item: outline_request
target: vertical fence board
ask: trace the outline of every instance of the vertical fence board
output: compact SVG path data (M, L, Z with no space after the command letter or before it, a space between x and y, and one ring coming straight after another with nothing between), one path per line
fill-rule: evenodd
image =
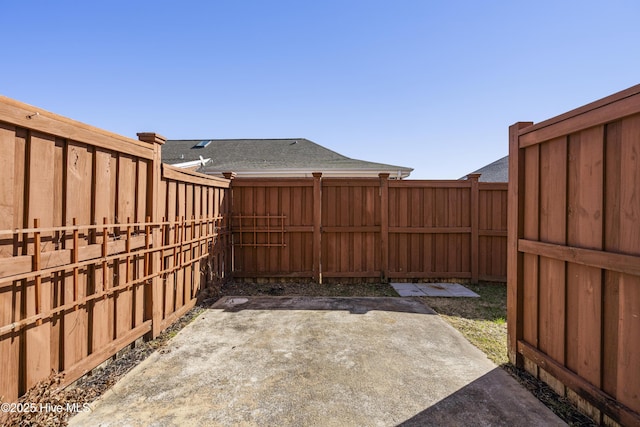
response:
M404 272L408 272L412 271L409 262L408 252L409 252L408 244L407 240L410 238L409 234L403 233L396 234L397 242L397 252L395 255L401 264L400 271ZM397 221L393 226L402 227L408 227L407 219L407 215L409 211L408 204L408 197L407 193L408 189L404 188L399 188L397 192Z
M364 201L366 194L366 189L362 187L356 187L352 189L353 193L351 202L353 207L358 207L350 210L351 217L349 221L350 225L357 227L366 225L365 219L366 215L366 207ZM363 242L366 238L366 233L354 233L353 236L352 250L349 251L352 259L350 263L352 271L357 272L367 271L366 263L366 259L361 256L365 253L365 247Z
M111 189L115 187L115 171L113 167L113 158L110 152L96 149L95 156L94 177L92 191L94 195L94 202L92 224L102 224L112 216L114 203ZM111 299L102 297L94 301L92 325L92 341L91 346L94 351L102 349L113 335L112 325L109 321L109 303ZM101 264L95 268L94 281L94 292L98 293L110 288L110 281L113 276L113 269L107 265ZM103 244L102 229L97 229L94 243Z
M446 261L443 271L459 271L458 259L459 253L464 251L466 254L470 247L463 247L459 239L459 234L445 234L444 236L446 243ZM458 209L460 193L457 189L447 189L446 202L447 206L446 227L455 227L462 226L462 222L461 213Z
M439 249L436 248L434 236L433 234L425 234L423 238L424 240L424 261L425 263L423 271L430 272L436 271L435 260L435 255ZM432 188L424 188L425 195L424 200L424 216L423 223L426 228L435 226L435 213L433 208L435 204L434 196L436 191Z
M377 188L373 188L369 191L365 191L364 204L365 202L364 208L366 213L365 222L366 226L375 226L381 224L381 210L382 208L380 198L381 196L378 192ZM371 272L378 270L376 263L377 254L379 253L379 238L373 233L366 233L364 236L365 243L364 258L364 271Z
M283 187L279 189L278 195L279 199L280 213L285 216L285 227L288 227L294 224L298 224L302 223L302 216L303 212L299 207L296 209L292 209L291 195L291 191L290 187ZM281 249L281 255L279 260L278 271L290 271L291 265L292 251L295 250L291 238L291 233L287 233L289 234L282 237L286 246ZM315 248L314 244L314 255L319 248ZM315 265L313 270L316 271Z
M380 179L380 235L380 265L379 269L382 280L389 280L389 175L380 173L378 176ZM367 198L366 208L368 221L373 216L375 222L375 201L372 205ZM370 238L375 238L372 232L368 234L372 237ZM371 243L367 240L365 245L369 246Z
M67 146L66 171L66 205L65 210L66 214L65 225L73 225L74 221L78 224L91 224L91 207L92 193L91 180L86 178L93 176L93 155L84 144L69 142ZM65 312L63 319L64 331L64 368L67 369L88 355L88 321L86 307L76 307ZM80 269L77 275L77 283L74 283L74 275L67 272L64 282L64 303L77 302L76 297L83 300L87 293L87 282L88 268ZM79 238L77 243L81 246L88 245L87 230L78 230ZM67 234L65 245L66 249L76 250L72 232Z
M269 267L271 270L282 271L282 265L281 261L283 254L283 252L286 248L286 241L284 241L284 235L275 232L271 234L271 244L280 245L273 248L276 250L269 251ZM268 215L280 216L284 214L281 208L282 199L280 199L281 193L281 188L270 188L267 194L267 199L269 206ZM286 223L285 219L281 220L273 218L268 218L267 221L269 222L268 227L271 230L277 230L281 224Z
M603 127L595 127L570 137L569 153L568 194L567 245L594 249L602 249L602 230L603 196L601 191L593 191L601 188L603 183ZM601 285L602 273L601 269L569 263L567 269L567 366L596 386L600 386L601 348L601 336L592 332L601 328Z
M491 223L491 231L506 231L507 226L506 222L507 202L506 192L502 191L491 191L492 197L491 211L483 213ZM491 271L489 274L493 277L498 277L506 273L506 232L504 237L491 237L491 246L488 251L492 254L491 259Z
M53 215L53 225L58 226L64 224L65 201L66 195L64 182L66 171L66 162L64 158L66 144L66 140L61 138L56 138L55 142L53 163L54 165L54 190L52 211ZM63 313L56 313L51 318L50 326L51 345L50 360L51 368L57 370L63 370L64 348L64 331L62 325ZM64 271L57 272L52 275L52 307L55 308L64 304ZM55 232L53 236L54 242L54 248L59 249L64 243L64 236L62 232Z
M32 226L28 222L28 202L29 196L28 191L29 171L27 160L28 150L28 130L23 128L16 128L15 149L15 185L13 194L14 200L14 213L13 220L15 229L26 228ZM16 361L19 373L19 383L18 390L20 395L26 391L26 372L27 368L23 362L23 356L26 346L26 338L23 330L12 333L10 338L15 345L14 349L17 353L18 360ZM26 280L13 282L13 320L17 321L23 319L23 303L26 292ZM27 254L27 236L19 233L14 239L14 255L22 255Z
M6 229L17 228L16 219L13 215L17 208L17 204L21 202L19 194L16 194L17 188L18 173L15 160L16 156L20 154L15 127L0 122L0 170L0 229ZM18 397L20 340L18 333L13 332L0 341L0 395L4 394L6 400L13 401ZM14 281L11 286L0 292L0 326L12 323L16 320L14 304L18 283ZM14 256L13 235L0 236L0 258L6 258Z
M448 227L447 218L448 214L446 211L447 189L436 188L434 196L434 211L435 227ZM447 244L446 235L439 233L434 235L434 245L437 250L435 250L434 265L434 271L439 272L446 271L446 256Z
M183 301L183 305L190 301L193 282L193 265L190 263L192 259L192 244L185 244L184 251L183 260L186 264L184 270L184 280L182 297ZM184 242L191 240L192 231L194 226L192 221L193 217L193 196L194 186L186 183L185 188L185 218L188 224L184 231Z
M621 122L617 121L606 125L605 165L605 178L603 191L605 200L604 217L604 250L612 252L620 252L620 215L621 161ZM617 395L618 362L617 364L619 344L618 338L619 316L619 287L621 273L614 271L605 271L604 278L603 301L603 345L602 386L603 390L613 396Z
M566 233L566 138L560 138L541 145L540 152L540 237L542 241L550 243L565 244ZM559 362L564 362L565 320L564 314L565 304L565 262L543 257L540 260L540 335L540 348Z
M135 223L142 223L146 221L147 215L147 194L149 190L147 178L148 176L148 165L147 161L138 159L137 163L136 190L136 202ZM147 286L144 282L135 284L132 290L133 302L133 327L138 326L142 324L144 320L144 301L145 289ZM133 273L132 278L137 280L144 276L144 255L133 255ZM144 227L136 227L134 231L137 235L145 232Z
M619 294L620 298L619 326L618 374L617 383L618 388L617 397L622 403L640 412L640 356L640 320L640 276L632 276L628 274L622 274L620 282ZM620 224L621 232L619 240L620 250L624 253L636 255L640 255L640 114L623 119L621 133L621 159L625 159L620 166Z
M118 202L117 211L117 219L116 223L121 224L132 222L135 217L135 198L137 182L136 166L133 158L129 156L119 155L118 157L117 198ZM118 292L115 301L115 331L116 337L120 337L127 333L132 327L132 315L133 311L132 300L132 290L128 287ZM117 263L116 272L116 280L113 282L119 286L124 285L127 281L127 277L132 277L132 265L127 265L126 260L122 259ZM120 226L116 238L122 240L126 240L126 226Z
M178 264L182 263L185 258L185 245L184 245L186 229L185 225L186 213L186 194L187 184L178 181L177 188L177 215L179 222L177 232L177 240L179 244L177 257L178 259ZM175 305L176 311L184 305L185 272L184 269L179 268L176 272Z
M196 260L192 266L193 274L190 299L195 298L200 289L201 283L201 261L196 259L204 254L204 252L202 243L195 244L192 253L192 257ZM194 225L194 229L192 233L193 238L200 238L201 236L202 227L201 222L204 216L202 210L203 188L200 186L194 186L194 191L193 214L199 225Z
M33 225L35 219L39 219L42 227L53 227L53 214L52 210L54 190L54 166L51 160L54 156L55 141L53 137L32 131L29 140L29 161L27 165L28 177L28 219L27 223ZM26 345L24 355L26 374L26 389L34 385L41 379L49 375L51 367L50 352L51 347L50 336L50 326L47 321L25 331ZM51 309L51 278L43 278L39 297L40 301L36 301L36 281L26 281L26 317L36 314L39 306L40 312L45 312ZM31 244L28 253L33 254L35 250L50 250L52 246L52 238L50 233L42 233L42 248L36 248Z
M523 231L525 239L535 240L539 239L539 228L540 202L539 197L540 187L539 164L540 160L539 145L524 149L524 187ZM531 254L524 254L523 261L523 336L526 341L534 345L538 346L538 330L539 316L538 311L539 299L539 256Z
M423 263L424 255L422 251L423 247L422 242L424 235L416 233L409 236L410 240L410 263L409 265L410 271L423 271ZM424 201L423 200L423 191L419 188L410 188L411 200L411 209L409 209L410 215L410 227L422 227L421 219L423 218Z
M401 234L399 233L389 233L388 257L389 261L389 271L398 272L402 267L400 262L401 260L398 255L400 246ZM398 223L398 204L397 200L398 188L389 187L388 194L388 219L389 227L395 227Z
M0 228L7 229L13 228L13 218L15 206L14 190L16 182L15 170L16 142L15 127L0 122L0 152L3 156L0 156ZM13 254L13 238L9 235L0 236L0 257L11 257Z
M175 308L175 288L176 274L174 268L177 263L177 248L167 250L168 254L165 263L165 269L169 271L166 275L163 288L164 300L164 310L163 315L165 319ZM178 224L176 220L177 216L177 184L174 180L167 183L166 210L166 221L170 223L167 229L165 240L165 244L175 244L178 234Z
M350 259L351 251L349 250L351 245L350 239L353 234L344 232L346 233L339 233L337 237L338 241L337 245L339 249L338 253L339 257L338 272L347 271L351 270ZM351 198L352 187L339 187L338 191L339 193L339 197L337 201L339 209L339 215L337 219L339 224L343 224L348 226L352 225L349 221L350 211L349 207Z

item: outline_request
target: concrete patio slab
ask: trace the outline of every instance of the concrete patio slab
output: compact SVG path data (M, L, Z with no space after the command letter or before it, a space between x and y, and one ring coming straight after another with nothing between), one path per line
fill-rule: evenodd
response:
M411 283L391 283L391 285L401 297L412 296L445 297L472 297L477 298L479 295L460 284L456 283L421 283L417 284Z
M257 426L455 426L464 425L487 426L538 426L565 425L562 421L418 299L395 298L227 297L219 301L185 328L162 349L137 366L92 406L92 411L79 414L70 420L70 426L180 426L184 425Z

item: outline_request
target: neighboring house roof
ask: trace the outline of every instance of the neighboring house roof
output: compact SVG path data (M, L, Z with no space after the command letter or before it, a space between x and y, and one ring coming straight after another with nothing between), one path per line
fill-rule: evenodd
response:
M480 182L508 182L508 156L505 156L471 173L478 173L482 175L478 178ZM465 179L468 177L466 176L460 179Z
M391 178L406 178L413 170L412 168L365 161L349 158L303 138L291 139L255 139L167 140L162 149L162 162L177 165L184 164L191 165L201 157L211 159L198 169L201 172L220 177L223 172L235 172L237 176L272 177L291 177L310 176L314 172L322 172L323 176L358 177L372 176L377 177L379 173L389 173Z

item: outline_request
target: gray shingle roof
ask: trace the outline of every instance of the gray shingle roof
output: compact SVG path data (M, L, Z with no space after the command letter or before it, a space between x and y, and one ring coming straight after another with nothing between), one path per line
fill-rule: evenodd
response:
M203 140L168 140L162 148L162 162L172 164L198 160L200 156L212 159L199 171L207 173L214 173L228 171L238 172L252 170L287 169L307 169L311 171L319 171L335 169L364 170L400 170L404 173L409 173L414 169L406 167L371 162L349 158L303 138L294 138L290 139L259 139L205 140L212 141L204 148L193 148Z
M505 156L471 173L480 173L481 175L479 179L480 182L508 182L508 156ZM466 175L465 177L460 179L466 179Z

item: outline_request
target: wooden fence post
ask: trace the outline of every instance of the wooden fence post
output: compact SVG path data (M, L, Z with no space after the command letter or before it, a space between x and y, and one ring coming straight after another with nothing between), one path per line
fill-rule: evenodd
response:
M380 239L381 251L381 271L382 281L384 282L388 281L389 269L389 241L388 243L389 225L388 215L389 209L389 200L388 196L389 184L388 180L390 175L389 173L380 173L379 176L380 180L381 212L381 235Z
M469 174L467 177L471 185L470 207L471 229L471 258L470 262L471 266L471 282L477 284L479 280L479 198L479 178L481 174Z
M322 196L321 184L322 172L313 172L313 177L314 181L313 186L313 263L313 272L314 280L321 285L322 282L321 243Z
M521 368L524 364L522 356L517 352L517 342L523 338L523 322L521 316L523 309L523 255L518 252L518 241L523 235L523 220L522 215L524 198L519 195L524 183L524 158L520 157L519 140L519 131L523 128L531 126L532 122L519 122L509 127L509 168L507 228L508 229L507 246L507 349L510 362Z
M229 172L223 172L223 176L230 181L230 185L226 192L224 204L222 208L223 212L220 212L219 215L223 216L222 224L222 228L224 232L222 239L223 245L222 268L225 280L233 278L233 273L235 270L235 258L233 242L232 225L233 203L233 181L237 175L235 172Z
M161 162L161 147L166 142L166 138L155 133L138 133L137 135L140 141L147 142L153 145L153 157L150 167L148 167L146 216L151 218L151 223L158 223L164 215L164 206L160 206L159 201L160 182L162 178ZM150 333L145 338L152 339L158 336L161 330L161 326L163 313L163 304L162 279L159 274L155 274L151 280L151 284L150 289L146 286L145 297L145 304L144 315L146 320L152 319L152 328ZM150 272L155 273L162 270L161 260L159 251L154 251L150 257ZM157 226L152 226L152 246L156 248L160 247L164 244L161 240L161 228Z

